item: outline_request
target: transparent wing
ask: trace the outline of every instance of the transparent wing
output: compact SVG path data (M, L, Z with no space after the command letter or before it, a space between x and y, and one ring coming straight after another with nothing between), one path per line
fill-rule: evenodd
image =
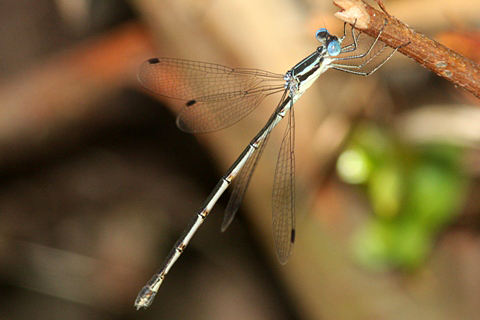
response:
M242 201L259 160L268 141L270 135L270 131L268 131L266 136L263 141L259 144L257 149L254 154L250 157L244 165L237 178L225 212L224 219L221 228L222 232L226 230L235 217L235 215L239 208ZM288 90L285 90L283 95L279 102L278 106L275 110L283 103L285 98L287 95Z
M143 86L156 93L168 97L187 101L177 118L177 124L181 130L195 133L216 131L229 126L237 122L254 110L267 95L283 91L285 81L283 75L255 69L239 68L235 69L220 65L202 62L168 58L155 58L147 61L140 66L139 79Z
M287 261L295 240L295 207L294 196L295 190L294 167L294 110L290 107L288 123L282 142L276 167L272 197L272 216L274 240L277 256L281 264L285 264Z

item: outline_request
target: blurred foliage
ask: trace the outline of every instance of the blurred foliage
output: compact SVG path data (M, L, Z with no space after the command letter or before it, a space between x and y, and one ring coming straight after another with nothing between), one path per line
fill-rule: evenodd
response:
M338 160L337 169L340 177L347 183L362 185L371 204L372 214L356 235L354 245L356 255L360 261L368 267L377 269L393 267L409 270L417 268L425 261L437 236L455 217L464 202L467 186L467 179L461 167L462 148L442 143L431 143L427 145L415 146L404 144L390 131L383 129L372 123L364 123L355 130L348 146Z

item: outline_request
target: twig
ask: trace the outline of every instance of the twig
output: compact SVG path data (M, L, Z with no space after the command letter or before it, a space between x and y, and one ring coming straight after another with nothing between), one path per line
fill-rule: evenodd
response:
M334 0L334 4L343 10L334 15L344 21L353 25L357 29L368 34L375 38L385 24L380 40L393 48L400 47L398 51L413 59L423 66L457 85L473 93L476 97L480 98L480 69L479 65L411 28L391 15L387 15L375 9L361 0ZM386 10L383 6L382 10Z
M383 0L375 0L375 1L385 14L389 17L391 17L391 16L387 11L385 5L383 4Z

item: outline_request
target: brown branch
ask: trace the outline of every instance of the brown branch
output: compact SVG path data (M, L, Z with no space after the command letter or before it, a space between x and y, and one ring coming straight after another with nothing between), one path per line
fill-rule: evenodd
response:
M377 37L380 31L385 24L380 40L392 47L400 47L398 51L413 59L423 66L440 76L469 91L480 99L480 69L479 65L422 34L416 31L394 17L377 10L361 0L334 0L334 4L343 10L334 15L344 21L353 25L357 29L368 34L373 37ZM381 8L385 11L385 7Z
M26 69L24 74L10 81L0 82L0 155L0 171L12 164L18 163L19 159L37 157L42 152L62 151L61 145L69 143L83 133L80 129L88 130L86 123L97 124L102 120L101 112L109 112L99 107L105 105L104 100L112 96L127 84L137 84L136 75L140 62L153 55L153 44L145 28L135 23L128 23L94 39L90 39L39 62ZM105 119L113 117L104 113Z

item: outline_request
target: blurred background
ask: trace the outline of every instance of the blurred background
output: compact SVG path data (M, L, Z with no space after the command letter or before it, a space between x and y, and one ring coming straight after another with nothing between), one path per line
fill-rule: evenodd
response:
M237 218L224 234L219 231L228 193L222 198L167 277L151 307L137 312L133 305L138 292L150 278L212 188L271 114L280 96L266 99L259 108L237 125L211 134L189 135L175 128L175 115L183 103L152 95L140 87L136 77L141 62L156 56L183 58L284 73L319 46L314 36L317 29L325 27L335 34L343 33L343 23L332 16L337 11L331 0L95 0L4 0L0 2L0 274L0 319L452 319L477 319L480 312L480 106L478 98L440 78L398 53L372 76L365 78L330 70L296 103L296 183L297 239L291 259L284 267L276 261L271 228L271 194L275 164L285 124L274 130ZM479 2L468 0L385 0L388 13L475 61L480 61Z

